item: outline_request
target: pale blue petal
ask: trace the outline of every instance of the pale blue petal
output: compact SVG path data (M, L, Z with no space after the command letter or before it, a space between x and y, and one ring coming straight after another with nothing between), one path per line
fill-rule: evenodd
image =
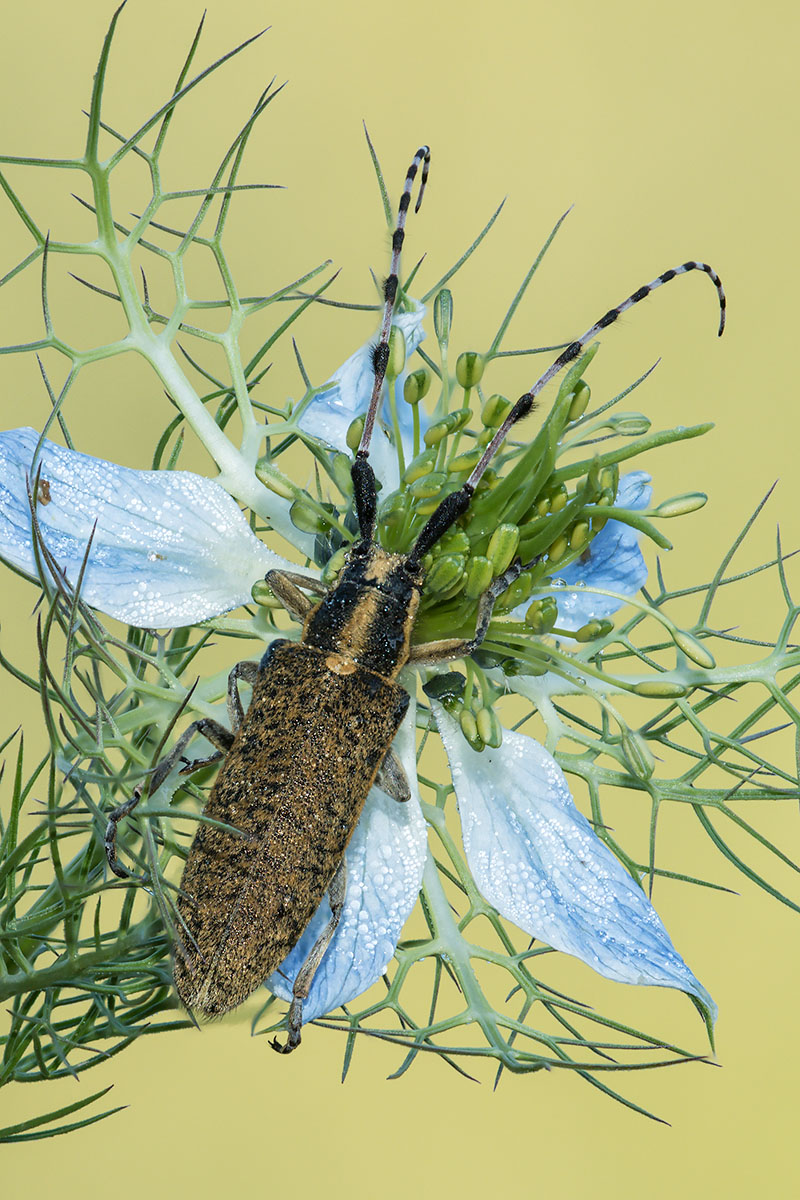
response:
M608 617L622 607L621 601L591 593L592 586L627 596L635 595L647 580L647 570L639 545L640 533L632 527L615 520L610 520L591 542L586 554L559 573L559 577L568 584L582 584L579 591L556 594L559 612L558 626L575 631L591 619ZM646 508L651 498L650 476L643 471L628 473L620 479L615 506L637 510Z
M299 419L299 427L341 451L349 453L345 435L354 418L366 411L372 391L374 376L372 358L375 343L374 339L357 350L334 374L328 386L314 397ZM426 310L423 304L417 302L415 310L395 315L393 325L402 331L406 344L406 366L393 384L401 433L407 457L411 449L412 413L402 397L405 380L414 366L410 358L426 336L422 324ZM388 390L382 406L382 416L375 431L370 453L370 461L375 472L386 488L392 490L398 486L399 480L396 452L380 427L381 422L387 430L392 427Z
M180 627L212 617L249 601L252 584L270 569L290 566L255 537L236 502L215 482L186 471L137 471L67 449L45 439L35 466L41 469L40 501L36 510L45 545L72 585L76 585L90 538L91 550L81 589L81 599L120 621L143 627ZM39 436L33 429L23 428L0 433L0 557L27 575L36 577L27 482Z
M304 1023L351 1001L380 979L393 955L400 933L416 902L419 893L426 856L426 826L420 806L416 775L416 744L413 700L393 747L403 764L411 789L411 800L401 804L376 788L371 789L361 818L346 850L347 884L344 910L330 946L317 971L303 1009ZM290 1001L293 980L331 914L327 898L318 909L302 937L280 968L267 981L267 987L284 1000Z
M450 764L461 819L464 845L471 872L481 893L500 913L532 937L582 960L606 978L627 983L672 987L694 995L714 1021L717 1006L674 949L666 929L645 894L599 838L574 804L561 768L544 748L526 735L504 730L502 747L477 753L467 745L457 724L439 704L433 706Z

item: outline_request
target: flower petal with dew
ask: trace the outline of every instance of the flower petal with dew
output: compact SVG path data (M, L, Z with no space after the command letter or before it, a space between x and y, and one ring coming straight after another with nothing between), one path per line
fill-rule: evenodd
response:
M334 373L328 386L316 394L297 420L299 427L342 452L349 452L346 441L347 430L356 417L365 413L371 396L374 378L373 353L376 343L374 338L360 348ZM411 410L403 401L404 384L411 367L410 358L426 336L422 324L427 308L420 302L414 301L414 310L394 316L393 326L402 332L406 345L406 364L393 384L398 419L405 449L411 450ZM383 402L380 422L370 449L370 461L376 475L390 491L398 486L399 478L396 452L386 437L381 434L380 425L390 429L392 424L388 393Z
M563 629L576 630L592 619L608 617L622 607L623 602L607 596L593 594L592 587L615 592L625 596L634 596L647 580L647 568L639 546L640 532L634 528L612 518L592 541L584 555L559 572L559 578L568 584L580 584L580 591L556 593L559 613L558 624ZM646 508L652 495L651 478L646 472L636 471L621 477L614 506L637 510Z
M115 618L140 627L180 627L215 616L250 600L252 584L270 569L292 566L255 537L238 505L217 483L189 472L134 470L64 448L45 439L34 461L40 434L28 427L0 433L0 557L28 576L36 577L27 482L40 470L39 499L36 510L44 544L72 585L76 587L89 541L92 545L81 587L81 599Z
M403 804L391 798L375 787L370 791L363 813L346 850L347 885L343 913L330 945L314 977L308 998L303 1005L303 1021L308 1021L351 1001L381 978L394 953L400 933L418 898L426 857L426 825L420 806L416 769L415 706L413 700L393 747L402 763L411 789L411 798ZM292 982L330 916L330 905L325 898L300 939L280 968L267 981L267 987L282 999L291 1000Z
M477 887L498 912L529 934L556 949L575 956L607 978L621 982L677 988L694 996L712 1023L716 1019L717 1006L675 950L663 923L643 891L599 838L574 804L561 768L543 747L525 734L504 730L502 747L477 753L468 746L455 722L438 703L432 705L449 760L462 826L465 853Z

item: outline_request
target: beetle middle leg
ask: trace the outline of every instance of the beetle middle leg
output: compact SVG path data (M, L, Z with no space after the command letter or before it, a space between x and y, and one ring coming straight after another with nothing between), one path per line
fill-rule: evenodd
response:
M347 878L346 862L342 858L330 886L328 894L331 908L331 918L316 941L297 974L292 990L292 997L288 1017L288 1034L286 1043L281 1045L276 1037L270 1044L277 1052L285 1054L291 1053L301 1042L302 1013L303 1004L309 993L316 972L327 950L341 918L345 899Z
M159 789L177 762L184 761L180 774L186 776L221 759L230 749L234 739L234 733L212 718L199 718L186 729L170 753L156 765L147 788L148 796ZM136 809L144 793L144 784L135 787L131 797L109 812L104 837L104 847L109 868L117 877L127 880L138 878L119 864L116 847L118 824ZM242 661L234 666L228 677L227 708L234 732L238 729L243 719L243 709L238 690L238 680L242 679L251 684L255 681L259 666L258 662ZM198 732L216 747L214 754L190 760L185 759L184 754L191 740Z
M532 563L524 564L518 559L503 573L495 579L479 599L475 633L472 638L448 639L433 642L421 643L412 647L408 660L410 664L431 665L469 656L480 646L486 636L495 603L499 597Z

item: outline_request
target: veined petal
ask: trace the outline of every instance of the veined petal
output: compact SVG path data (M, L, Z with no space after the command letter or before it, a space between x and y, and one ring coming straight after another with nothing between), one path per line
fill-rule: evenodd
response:
M299 419L299 427L341 451L348 452L346 433L354 418L366 412L373 388L374 372L372 357L375 346L374 339L361 347L334 373L328 386L314 397ZM400 429L406 451L411 449L412 414L402 398L405 380L412 367L411 357L426 335L421 325L427 310L422 303L416 302L416 307L411 311L394 316L393 325L403 333L406 345L406 365L393 385ZM370 461L377 477L391 490L398 486L399 480L396 451L378 426L370 450ZM387 388L378 424L388 429L392 426L390 405Z
M411 790L411 799L404 804L390 798L376 787L371 790L362 815L346 851L347 883L344 909L334 937L316 973L302 1013L306 1022L349 1002L374 984L383 974L393 954L402 929L418 898L426 856L426 826L420 807L416 770L415 706L413 701L393 746L403 765ZM300 940L279 969L267 981L267 987L284 1000L290 1001L293 980L330 916L330 905L325 897Z
M467 745L456 723L438 703L433 707L449 760L461 819L465 851L475 882L486 899L522 930L558 950L576 956L606 978L627 983L673 987L695 996L713 1022L718 1011L712 999L676 952L664 926L645 894L599 838L574 804L561 768L540 744L521 734L504 730L502 747L477 753Z
M568 584L581 583L580 591L556 594L559 613L558 626L575 631L591 619L608 617L623 605L619 600L591 593L593 587L616 592L632 597L644 584L647 577L647 569L639 546L640 532L612 518L591 542L585 556L566 567L559 575ZM615 502L615 506L633 509L646 509L652 495L651 478L646 472L631 472L621 478Z
M252 584L269 569L292 566L256 539L236 502L216 482L186 471L142 471L130 469L44 441L33 469L32 464L39 436L34 429L23 428L0 433L0 557L30 577L36 575L26 480L41 470L37 515L45 545L70 582L76 586L90 539L91 547L80 596L88 604L128 624L145 627L180 627L215 616L249 600Z

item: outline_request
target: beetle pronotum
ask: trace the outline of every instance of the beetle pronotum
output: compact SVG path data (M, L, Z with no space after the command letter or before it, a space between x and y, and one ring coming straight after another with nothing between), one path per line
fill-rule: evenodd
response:
M519 559L495 579L478 602L474 636L417 644L412 637L425 577L423 558L469 507L474 490L511 428L531 412L544 386L580 354L594 336L661 285L684 273L700 269L712 278L720 301L720 335L725 325L725 296L718 274L705 263L690 260L658 276L601 317L559 354L530 390L517 400L462 486L442 499L407 553L389 553L376 542L377 490L368 452L386 374L405 223L416 175L423 167L416 210L422 199L431 155L425 145L416 153L407 173L392 244L391 270L384 287L384 312L379 340L373 353L374 380L362 434L351 471L360 539L351 547L336 583L329 590L311 576L270 570L266 581L290 615L304 624L299 642L273 640L260 662L239 662L229 676L228 706L233 732L209 718L193 722L152 776L148 789L157 790L197 732L217 747L214 756L186 764L183 774L224 757L205 810L219 825L202 824L194 837L180 887L178 906L183 928L175 957L174 979L184 1005L213 1016L236 1007L279 967L298 940L327 892L332 916L294 980L286 1043L275 1048L288 1053L300 1043L303 1002L340 919L346 886L344 852L374 781L401 803L409 798L408 783L391 747L410 700L397 678L406 664L436 664L470 655L486 637L495 601L525 569ZM137 788L132 798L110 814L105 840L110 869L126 878L115 857L116 826L137 804L143 789ZM240 678L252 685L252 699L245 714L237 691Z

